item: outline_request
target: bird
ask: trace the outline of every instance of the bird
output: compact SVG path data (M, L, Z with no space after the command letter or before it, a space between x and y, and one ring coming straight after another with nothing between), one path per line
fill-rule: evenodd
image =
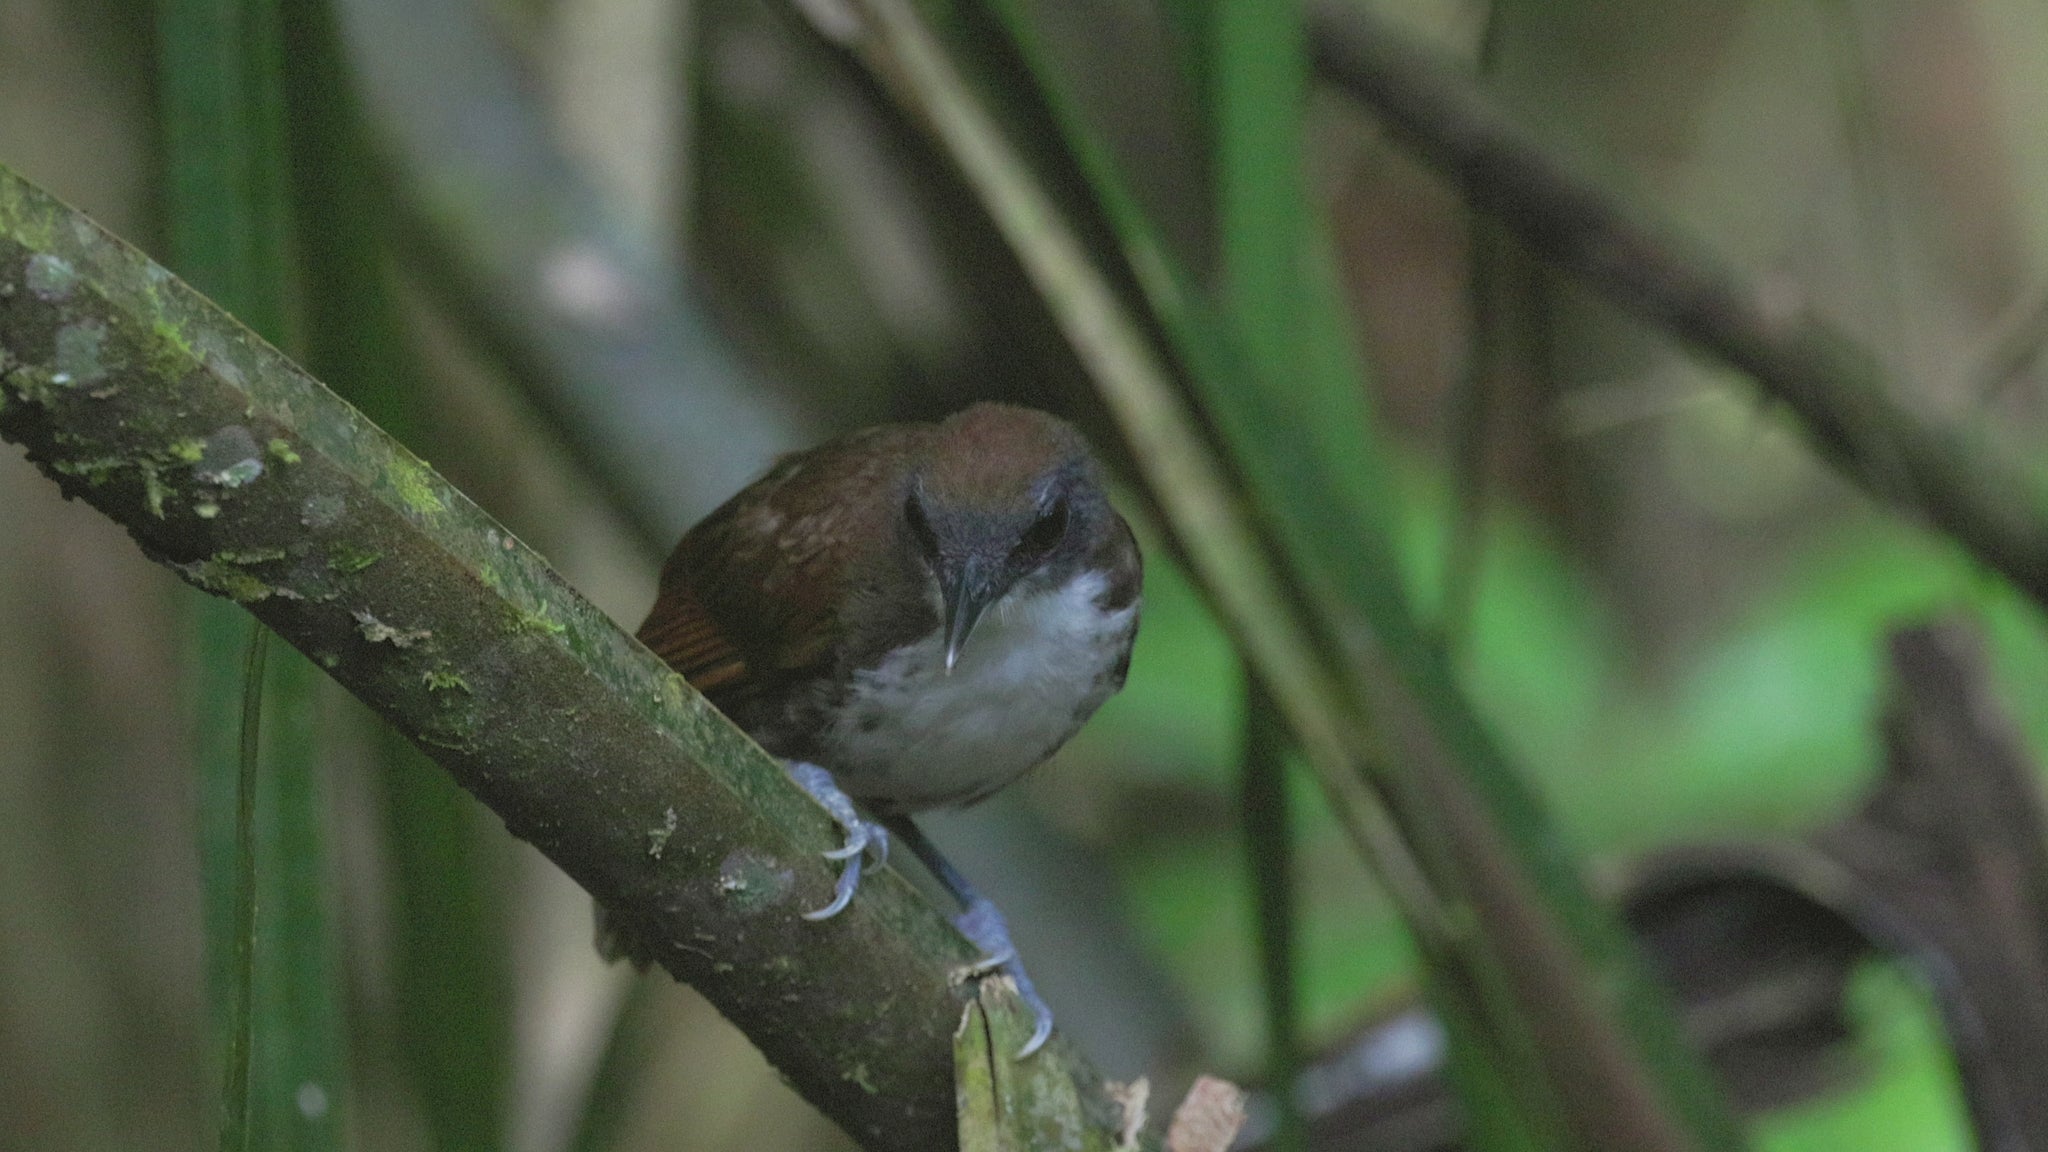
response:
M981 402L934 423L882 424L788 455L685 533L662 568L655 602L636 635L774 757L844 830L844 844L823 854L842 864L831 899L805 918L825 920L845 909L857 890L866 856L885 860L891 838L906 844L962 908L952 921L983 954L966 972L1009 974L1036 1021L1019 1058L1034 1054L1050 1036L1053 1013L1029 980L1001 912L940 854L911 818L920 812L973 805L1021 777L1061 748L1126 680L1140 617L1143 561L1133 530L1109 501L1103 470L1080 433L1065 421L1037 409Z

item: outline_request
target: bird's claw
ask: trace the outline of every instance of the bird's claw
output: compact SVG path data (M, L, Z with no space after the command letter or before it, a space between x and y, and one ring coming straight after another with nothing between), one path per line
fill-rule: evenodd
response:
M1021 1060L1034 1054L1047 1042L1053 1027L1053 1016L1050 1007L1037 992L1020 959L1001 912L990 900L976 895L954 922L963 935L984 952L982 957L955 970L955 979L962 981L977 979L999 972L1009 976L1015 983L1019 998L1032 1011L1035 1021L1034 1031L1015 1057Z
M792 779L827 811L846 833L846 841L841 847L823 852L825 859L846 862L835 884L833 899L823 907L801 914L805 920L822 921L837 915L847 907L858 888L866 854L873 851L877 865L887 860L889 844L888 831L878 823L864 819L851 800L839 787L828 770L805 762L791 762L786 767Z
M1033 1032L1016 1056L1021 1060L1035 1054L1048 1040L1054 1024L1051 1009L1037 992L1022 963L999 908L976 892L907 821L902 828L911 846L965 906L953 923L984 955L954 971L955 979L963 982L1001 973L1011 978L1023 1003L1031 1009L1035 1023ZM887 860L891 836L883 825L864 818L827 769L805 762L795 761L785 764L790 777L828 812L846 833L845 844L821 854L827 859L845 862L835 884L833 899L823 907L802 914L806 920L821 921L835 917L849 905L859 885L867 855L872 851L878 864Z

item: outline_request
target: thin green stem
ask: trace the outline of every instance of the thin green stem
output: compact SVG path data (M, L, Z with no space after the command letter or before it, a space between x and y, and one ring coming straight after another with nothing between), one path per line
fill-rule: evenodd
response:
M251 620L245 660L235 810L235 876L234 945L225 1084L222 1095L223 1117L220 1145L224 1152L248 1152L250 1145L251 1094L249 1073L253 1043L254 958L257 927L257 859L255 817L261 746L261 721L269 630Z
M1284 721L1269 694L1255 679L1249 686L1241 786L1241 810L1254 892L1267 1032L1266 1077L1279 1112L1278 1132L1269 1146L1280 1152L1299 1152L1306 1147L1307 1133L1296 1089L1302 1062L1296 947L1297 906L1294 897L1295 830L1286 789L1287 734Z

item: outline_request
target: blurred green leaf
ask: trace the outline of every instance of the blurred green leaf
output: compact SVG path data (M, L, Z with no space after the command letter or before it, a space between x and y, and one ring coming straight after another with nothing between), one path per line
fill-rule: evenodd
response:
M1239 753L1244 714L1241 665L1228 638L1164 540L1140 530L1145 557L1144 613L1126 685L1070 743L1062 755L1116 764L1119 778L1128 782L1148 780L1206 788L1219 797L1228 794Z
M237 606L219 599L193 597L193 619L197 630L202 873L207 913L208 985L219 1051L239 1029L235 1005L246 994L249 1011L247 1103L228 1102L248 1125L224 1124L223 1140L243 1136L254 1147L339 1148L345 1087L345 1043L325 869L324 809L315 775L314 670L294 652L271 661L263 702L270 712L251 798L240 787L240 647L254 625ZM283 53L277 0L160 0L158 27L170 263L268 340L288 342L293 284L288 263L290 221L284 136ZM253 933L245 992L238 990L236 892L244 880L234 816L240 803L252 806Z
M1857 1058L1869 1077L1859 1088L1767 1117L1759 1126L1759 1147L1768 1152L1860 1152L1867 1149L1910 1149L1914 1152L1967 1152L1978 1147L1961 1104L1956 1067L1929 997L1898 965L1873 963L1856 973L1849 990L1849 1006L1857 1037Z
M567 1152L607 1152L615 1147L633 1112L648 1067L655 1059L661 1036L656 998L665 993L660 976L642 974L630 984L610 1023L603 1048L578 1113L577 1127Z
M255 814L268 632L259 626L251 629L243 671L244 681L233 824L235 854L232 925L233 939L225 1010L226 1053L222 1092L220 1146L224 1152L246 1152L250 1145L251 1094L250 1089L257 895Z
M438 1147L485 1150L503 1143L513 1044L509 941L496 848L503 840L476 802L409 743L361 709L349 710L358 724L373 725L382 785L384 848L391 865L396 1037ZM393 296L384 212L329 2L319 0L289 5L282 29L294 64L287 89L295 205L299 218L321 223L302 232L298 249L305 282L304 363L381 428L415 451L426 453L425 380Z

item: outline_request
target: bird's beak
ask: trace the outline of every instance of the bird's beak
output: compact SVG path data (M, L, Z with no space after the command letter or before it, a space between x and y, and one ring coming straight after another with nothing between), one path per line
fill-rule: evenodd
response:
M945 669L949 674L956 666L960 654L983 612L1001 593L1002 589L996 587L986 564L971 558L953 572L950 579L942 581L943 608L945 623Z

